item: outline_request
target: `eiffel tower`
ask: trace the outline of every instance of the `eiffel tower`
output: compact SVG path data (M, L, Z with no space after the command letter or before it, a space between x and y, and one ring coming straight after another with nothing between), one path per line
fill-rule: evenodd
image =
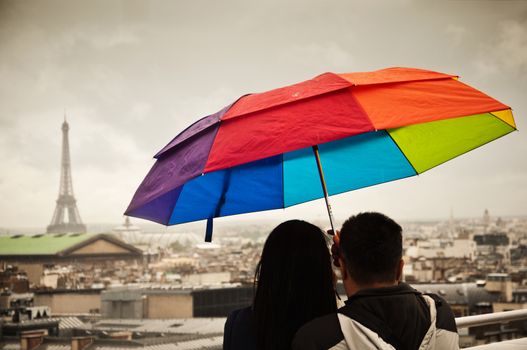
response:
M76 201L74 197L71 173L71 166L69 148L69 140L68 136L69 126L64 116L64 121L62 125L62 148L61 171L59 194L51 223L47 228L47 233L86 233L86 227L82 222L76 205ZM65 220L67 214L68 221Z

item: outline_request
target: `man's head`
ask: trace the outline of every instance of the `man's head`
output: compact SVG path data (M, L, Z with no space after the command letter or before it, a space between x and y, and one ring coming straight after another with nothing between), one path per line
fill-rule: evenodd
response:
M340 232L340 251L346 272L357 286L367 286L375 284L394 283L401 277L402 263L402 228L393 220L382 214L374 212L366 212L350 217L343 225Z

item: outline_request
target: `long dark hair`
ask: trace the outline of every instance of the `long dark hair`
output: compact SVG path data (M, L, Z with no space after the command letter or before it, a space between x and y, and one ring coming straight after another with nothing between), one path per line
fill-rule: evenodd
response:
M265 243L260 260L256 269L255 284L256 289L253 307L256 325L257 344L259 350L275 350L290 349L292 339L297 330L305 323L317 317L337 311L333 275L330 256L323 232L316 226L301 220L291 220L283 223L276 227L270 234Z

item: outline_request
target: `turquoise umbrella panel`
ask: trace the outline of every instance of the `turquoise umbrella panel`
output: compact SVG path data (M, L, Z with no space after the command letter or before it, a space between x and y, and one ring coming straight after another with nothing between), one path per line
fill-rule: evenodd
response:
M386 131L377 131L359 135L319 145L320 158L329 194L333 195L381 183L416 175L415 171ZM314 155L312 148L306 148L300 150L284 154L284 201L285 207L324 197Z

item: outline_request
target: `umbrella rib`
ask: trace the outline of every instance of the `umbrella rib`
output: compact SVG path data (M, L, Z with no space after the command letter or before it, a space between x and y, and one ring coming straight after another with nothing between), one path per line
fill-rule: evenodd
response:
M387 134L398 149L405 158L414 171L416 175L418 175L420 174L416 169L412 163L401 148L393 138L389 132L390 131L386 130L386 134Z
M171 206L171 208L168 214L168 217L167 217L165 226L168 226L170 224L170 220L177 204L177 200L174 200L174 202ZM178 199L183 189L184 185L182 185L180 191L178 195Z
M374 131L378 131L377 127L376 126L371 119L369 115L363 107L362 105L353 93L353 89L350 88L350 95L356 104L360 109L363 113L363 115L367 118L374 130Z
M515 126L511 125L507 122L495 115L494 112L487 112L491 115L498 120L512 127L515 131L520 131L518 130L516 124ZM510 109L511 111L512 114L512 109Z
M438 163L423 171L423 172L428 171L448 162L456 158L458 158L467 154L470 152L499 139L507 135L508 134L518 130L510 126L511 130L508 131L485 142L478 145L472 147L464 151ZM419 173L416 174L419 175Z
M226 172L225 177L223 183L221 195L219 199L218 200L215 210L213 214L213 217L219 217L221 209L225 203L226 192L227 192L230 186L231 178L231 173L232 173L230 169L229 168Z
M282 159L281 164L282 170L282 174L281 178L282 182L282 208L285 208L285 192L284 175L284 154L282 153L281 155Z
M220 216L220 212L225 202L226 193L230 186L231 175L231 171L232 170L228 169L223 180L222 190L214 211L208 219L207 217L206 233L205 238L205 242L211 242L212 240L213 222L213 218Z

